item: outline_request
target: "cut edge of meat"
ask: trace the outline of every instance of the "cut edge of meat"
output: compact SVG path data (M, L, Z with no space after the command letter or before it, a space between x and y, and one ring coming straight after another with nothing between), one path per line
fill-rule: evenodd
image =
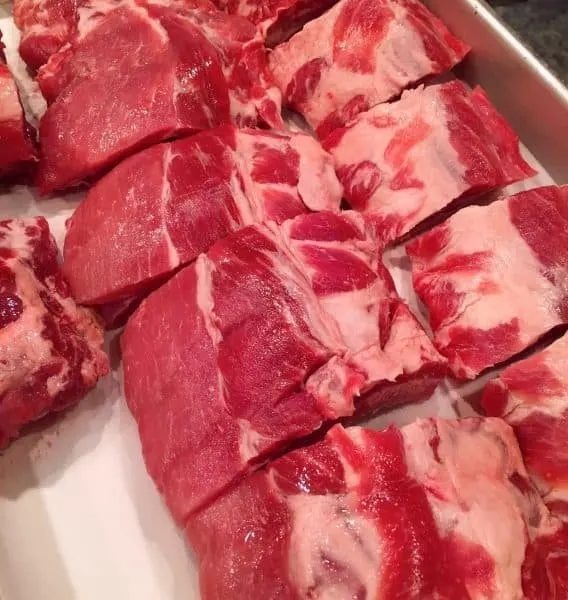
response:
M217 125L233 121L241 126L250 125L283 128L279 90L273 81L267 66L266 51L258 34L252 24L244 19L177 3L167 6L144 0L125 0L111 10L85 14L84 32L79 28L76 43L69 43L62 47L39 72L42 88L48 96L57 94L41 120L39 132L42 146L37 182L42 195L80 185L106 172L122 160L159 142L172 140ZM122 123L126 117L118 108L112 115L119 123L114 128L128 133L116 140L103 130L110 141L106 144L95 143L91 136L82 141L89 151L81 151L75 140L65 139L63 130L77 130L82 122L81 117L74 116L73 105L78 101L84 102L93 95L87 86L100 86L111 73L99 73L101 68L87 52L97 52L95 29L103 29L99 35L108 35L108 25L111 21L129 18L146 31L141 43L156 43L155 36L169 36L171 55L160 60L170 69L164 71L167 81L158 81L156 85L177 87L156 110L147 112L148 130L129 131ZM181 64L186 70L190 64L192 86L185 90L178 79L186 74L179 72ZM220 17L237 21L234 37L228 36L231 23L221 22ZM203 72L196 79L194 63L200 56L203 60L199 63ZM154 106L157 102L152 95L143 99ZM149 73L156 69L155 62L144 67ZM115 94L121 93L124 102L126 92L120 88ZM71 168L64 164L79 165Z
M62 275L57 259L58 249L44 217L0 221L0 244L3 248L1 257L3 282L1 336L11 336L10 344L2 344L2 362L7 365L2 382L3 388L0 394L0 446L17 437L23 427L42 418L49 413L58 412L78 402L109 370L108 358L102 349L104 341L102 327L92 311L76 304ZM33 330L35 337L30 341L28 328Z
M486 206L470 206L455 214L444 223L408 243L406 249L412 264L413 286L429 312L429 320L434 332L434 345L448 360L455 377L459 379L473 379L481 373L508 364L564 332L568 323L568 304L561 278L563 273L562 262L563 244L568 245L564 228L568 214L568 186L553 186L540 187L502 198ZM533 287L538 285L548 300L538 305L539 314L532 310L519 314L508 301L500 305L500 312L491 311L483 323L479 323L480 298L493 298L496 303L502 294L506 300L509 289L504 278L494 281L490 278L505 258L497 251L494 265L493 247L477 243L465 222L469 216L476 223L485 212L490 217L492 226L508 231L517 254L522 253L522 260L517 256L515 265L531 274ZM479 288L464 287L466 273L478 273ZM488 352L474 359L471 349L480 345ZM464 310L461 305L465 293L471 295ZM454 226L461 236L457 243L452 233ZM531 287L524 297L514 301L527 303ZM546 227L534 227L540 220L547 223ZM495 321L500 313L507 319L502 322ZM479 273L486 273L485 280L481 281ZM467 241L463 241L464 231L468 231ZM546 230L554 223L555 231Z
M341 418L351 417L356 410L357 398L365 386L373 388L366 400L367 412L374 411L378 402L390 405L417 400L424 394L431 393L446 371L445 360L436 352L426 334L403 301L388 300L393 306L392 314L380 315L386 326L383 347L372 349L370 361L347 354L328 309L321 305L311 281L302 272L295 253L279 235L277 226L266 227L258 225L245 228L214 245L209 253L183 269L164 286L144 300L128 323L122 339L126 398L140 431L147 468L177 521L182 522L201 507L207 506L244 476L261 466L273 456L317 437ZM214 266L219 262L224 272L232 262L231 252L236 252L237 266L250 254L247 243L261 250L264 243L256 238L265 234L275 245L277 257L272 265L276 275L286 277L286 287L295 299L301 288L314 298L307 323L315 340L325 340L317 359L302 376L293 389L288 387L276 404L257 407L252 415L239 418L239 406L231 396L231 405L238 412L218 411L214 405L220 389L234 389L232 360L224 358L225 370L221 377L214 346L227 336L240 335L256 322L248 318L240 324L228 329L219 315L229 306L212 308L213 297L206 301L205 296L191 309L187 303L195 294L184 290L184 312L194 314L196 307L208 311L191 329L198 336L207 331L209 342L194 340L190 345L203 351L202 371L209 373L210 383L204 382L194 389L211 390L210 408L214 411L212 431L223 431L223 439L213 443L210 436L194 441L190 450L185 443L164 455L163 443L149 430L156 427L156 419L148 419L152 402L145 385L137 379L147 352L140 349L154 338L152 324L156 306L163 307L172 302L176 294L168 300L166 296L188 282L197 290L204 275L224 277ZM212 464L223 465L222 474L217 465L215 489L205 489L191 484L195 477L190 474L207 473ZM296 218L309 220L348 219L347 213L313 213ZM161 317L160 333L166 346L172 346L168 320ZM156 398L163 395L167 380L160 383L146 371L144 376L152 378ZM402 363L398 355L409 343L409 334L413 339ZM349 237L356 233L346 225L337 232L342 236L349 230ZM176 392L166 410L171 412L178 401ZM389 275L386 281L388 294L395 292ZM365 220L356 212L352 217L361 227ZM308 340L304 331L295 343L305 344ZM295 273L299 280L291 286L288 277ZM199 410L199 398L194 398L189 404ZM366 365L374 368L372 375L364 370ZM272 434L271 424L277 425L276 436ZM220 380L224 386L214 391ZM187 455L189 450L192 457L189 465ZM223 395L223 407L228 401ZM284 307L284 315L291 310ZM239 346L241 355L245 350Z
M0 176L3 184L23 183L28 177L32 177L38 161L38 156L35 130L27 120L21 98L20 91L6 60L5 51L5 46L2 40L2 33L0 30L0 86L11 88L3 92L3 105L0 109L0 144L3 148L0 157ZM12 159L11 151L18 152ZM6 114L4 111L11 111ZM5 127L5 132L1 131Z
M219 502L195 514L185 525L186 534L198 557L202 595L210 600L222 600L230 589L233 598L245 599L252 586L262 594L274 589L287 598L306 597L315 590L324 597L326 589L351 597L361 588L391 597L409 586L408 572L413 575L412 587L421 598L442 587L453 598L478 591L482 598L513 588L516 598L521 596L521 571L528 530L536 532L541 525L531 520L546 513L538 498L520 493L526 474L511 430L502 420L477 418L449 421L438 418L421 420L400 429L392 427L381 432L354 427L346 430L336 424L316 445L290 452L254 474L226 494ZM483 482L491 483L491 493L501 496L505 507L497 519L512 518L519 538L513 550L511 538L498 547L504 533L494 526L487 534L488 520L494 512L495 495L480 499L476 488ZM405 543L387 553L383 545L407 540L412 531L413 552L410 558ZM477 434L481 435L485 452L481 460L473 448ZM440 552L441 561L432 563L432 545L438 548L447 544L447 552ZM454 571L446 561L455 561L463 576L446 579ZM305 518L297 520L300 502L306 502ZM386 486L382 495L374 486ZM483 520L479 525L471 512ZM394 558L405 566L390 563ZM449 509L454 503L461 511ZM444 507L450 512L445 519Z

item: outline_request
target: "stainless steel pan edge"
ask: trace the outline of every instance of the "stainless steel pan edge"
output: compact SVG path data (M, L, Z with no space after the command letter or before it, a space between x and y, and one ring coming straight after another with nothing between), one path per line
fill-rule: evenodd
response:
M449 27L452 31L472 47L472 54L460 69L459 74L472 85L479 84L486 90L494 103L515 129L523 142L549 173L560 184L568 184L568 90L522 43L501 21L483 0L423 0Z

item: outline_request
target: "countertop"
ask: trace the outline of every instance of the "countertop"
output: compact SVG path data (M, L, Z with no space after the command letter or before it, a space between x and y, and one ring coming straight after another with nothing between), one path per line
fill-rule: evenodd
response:
M561 80L568 84L568 0L489 0L489 2L505 23L516 32L519 38L556 73Z

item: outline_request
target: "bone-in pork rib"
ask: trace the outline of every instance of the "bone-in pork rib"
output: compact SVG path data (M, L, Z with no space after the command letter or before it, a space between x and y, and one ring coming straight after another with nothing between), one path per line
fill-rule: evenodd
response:
M61 410L81 399L108 370L108 360L102 350L103 332L92 311L75 305L57 262L57 248L44 218L40 217L35 219L0 221L0 448L18 435L22 427L50 412Z
M358 116L349 126L335 130L323 143L334 157L338 175L345 188L345 197L353 209L363 211L376 225L377 233L385 245L403 236L424 220L445 209L458 199L463 204L471 197L525 178L536 173L520 155L518 137L479 87L471 92L464 83L456 81L405 92L399 101L378 106Z
M43 193L59 190L97 176L127 156L161 141L225 124L234 123L240 126L264 126L281 128L280 93L272 81L266 65L266 52L261 38L252 24L242 18L227 15L215 9L188 8L180 2L169 6L134 0L125 0L107 7L104 12L81 10L78 29L71 42L50 58L38 75L42 91L50 104L40 123L41 158L39 172L39 185Z
M299 30L309 20L317 17L334 4L338 0L215 0L216 5L231 14L235 14L245 17L259 27L265 37L267 45L272 47L284 41Z
M462 378L474 378L483 370L505 361L532 345L555 327L568 323L567 269L568 233L568 187L548 186L527 191L489 205L465 208L437 227L408 244L407 250L412 262L414 288L428 309L436 347L448 358L455 376Z
M424 400L445 373L445 364L414 317L396 294L392 280L378 260L378 249L371 232L358 214L321 212L300 216L282 226L250 226L226 237L146 299L127 324L122 340L126 399L138 425L147 468L179 523L219 495L224 489L282 447L319 429L323 424L353 413L361 402L365 414L404 402Z
M188 520L187 533L199 563L202 600L249 600L252 589L256 597L301 600L316 598L348 598L422 600L433 598L444 600L521 600L524 596L521 584L521 570L527 541L547 525L547 514L536 493L526 499L517 485L530 487L512 431L499 419L474 419L454 422L434 419L416 422L399 430L392 428L382 432L356 428L333 427L323 442L289 454L243 481L219 501Z
M26 121L17 86L5 60L4 47L0 31L0 179L6 178L15 179L28 172L37 160L36 152L33 140L34 132Z
M325 14L308 24L287 42L276 47L268 60L287 104L303 115L322 140L334 129L347 123L359 113L399 95L403 90L427 77L447 72L464 58L468 48L449 33L444 24L435 17L417 0L342 0Z
M343 190L335 175L332 159L313 138L304 134L279 134L249 129L240 130L233 126L223 126L176 142L157 145L125 160L95 185L73 215L69 225L64 247L64 269L77 299L84 304L104 304L143 294L233 231L250 224L271 221L279 223L303 213L307 210L338 210Z
M482 403L487 413L502 418L513 427L528 473L541 493L544 501L553 515L561 521L556 530L548 534L539 536L529 548L524 568L525 592L528 600L565 597L568 593L568 455L567 451L568 427L568 334L546 349L505 369L498 378L487 385L483 394Z

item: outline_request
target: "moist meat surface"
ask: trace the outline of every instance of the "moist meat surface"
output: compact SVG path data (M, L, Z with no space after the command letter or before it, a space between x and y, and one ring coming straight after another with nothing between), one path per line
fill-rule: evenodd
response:
M126 399L139 427L147 468L179 523L202 505L210 503L238 478L257 467L268 456L338 418L352 415L359 405L366 416L377 409L427 398L445 372L445 365L419 324L397 295L387 270L379 263L376 242L359 214L321 212L297 217L281 226L249 226L225 238L147 298L128 323L122 341Z
M108 370L108 360L102 350L103 332L91 311L77 306L71 297L68 285L62 275L57 262L57 248L44 218L39 217L35 219L0 221L0 361L2 368L0 375L0 448L18 435L22 427L50 412L60 410L80 400Z
M365 598L369 600L420 600L435 598L442 600L522 600L521 571L527 541L547 528L549 518L537 494L526 496L521 491L528 481L511 428L498 419L469 419L455 422L432 419L380 432L356 428L333 427L323 442L288 454L242 482L219 501L188 520L187 533L199 561L202 600L249 600L253 588L260 598L303 600L311 598Z
M94 186L74 214L68 227L64 251L64 271L78 300L87 304L115 303L129 297L140 297L228 234L250 224L272 220L278 223L303 213L307 210L339 210L342 190L334 171L332 159L313 138L303 134L279 134L249 129L241 130L229 125L171 143L157 145L124 161Z
M458 200L463 204L477 195L536 174L520 155L518 137L479 87L472 92L464 83L456 81L405 92L399 101L378 106L358 116L349 126L335 130L324 142L324 146L334 157L338 175L345 189L345 198L354 209L364 212L375 225L378 237L386 244L400 238L426 219L443 211Z
M486 206L469 207L459 212L442 224L408 244L406 248L411 259L414 288L428 309L436 347L448 358L454 374L460 378L474 378L485 369L506 361L533 344L554 328L568 322L568 308L566 292L566 249L568 245L568 187L548 186L524 192Z
M270 66L283 94L285 103L301 114L322 140L334 129L346 124L359 113L399 95L403 90L427 77L447 72L463 59L468 50L466 46L450 34L446 27L417 0L341 0L325 14L308 24L287 42L277 47L270 55Z

